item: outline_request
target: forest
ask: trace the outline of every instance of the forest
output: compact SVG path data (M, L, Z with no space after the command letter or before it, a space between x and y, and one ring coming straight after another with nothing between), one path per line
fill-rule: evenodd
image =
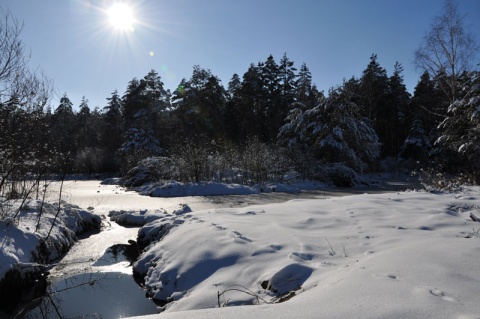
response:
M279 59L269 56L263 61L250 64L243 75L234 74L226 86L207 68L195 64L191 76L183 79L173 91L165 89L159 74L153 69L141 78L134 78L127 84L125 92L114 91L107 99L104 107L91 109L87 97L83 98L80 105L74 106L65 92L56 106L49 103L54 90L50 78L28 68L28 59L21 38L21 26L8 11L2 11L2 41L0 52L0 194L15 193L9 181L27 178L38 180L51 175L106 173L124 175L141 168L148 172L150 179L192 182L213 181L243 183L261 183L272 180L279 181L292 172L302 179L330 181L339 186L352 186L356 174L404 169L460 178L463 182L476 183L480 181L480 70L475 60L478 49L473 36L466 28L455 1L448 1L442 17L437 18L414 54L416 65L421 75L412 95L407 90L402 76L403 66L397 61L391 75L379 64L377 54L372 54L361 75L343 79L342 83L323 92L312 81L312 75L305 62L299 66L285 54Z

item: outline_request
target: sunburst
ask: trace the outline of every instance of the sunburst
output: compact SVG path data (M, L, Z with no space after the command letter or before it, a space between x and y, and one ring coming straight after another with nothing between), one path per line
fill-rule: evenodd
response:
M109 23L117 30L122 31L133 31L135 23L135 17L133 9L127 3L115 3L106 10L107 14Z

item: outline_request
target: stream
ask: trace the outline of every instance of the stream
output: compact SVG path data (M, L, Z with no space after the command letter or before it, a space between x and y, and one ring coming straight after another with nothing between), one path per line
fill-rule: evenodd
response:
M192 197L158 198L139 195L116 185L101 185L99 181L65 181L62 190L62 197L66 201L92 211L104 218L101 232L85 234L59 262L50 270L49 279L50 285L46 295L42 300L31 305L15 318L115 318L153 314L157 313L155 304L145 297L145 291L133 280L131 263L135 260L137 227L123 227L109 220L108 212L114 210L164 209L168 212L178 209L181 204L188 204L193 211L226 207L238 207L283 202L293 199L304 198L322 198L367 193L378 193L402 190L416 186L408 181L397 180L386 183L381 188L328 189L302 192L298 194L278 193L266 193L254 195L243 195Z

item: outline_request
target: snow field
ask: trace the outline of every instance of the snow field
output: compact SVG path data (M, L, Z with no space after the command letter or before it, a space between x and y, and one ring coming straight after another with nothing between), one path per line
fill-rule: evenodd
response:
M373 195L360 195L332 198L325 200L293 200L285 203L237 208L205 210L179 215L169 215L145 226L149 237L156 241L155 231L165 230L165 225L170 225L162 240L149 244L134 266L134 270L144 276L147 290L153 298L167 302L159 318L410 318L479 318L480 275L478 265L480 254L480 223L470 220L469 213L480 215L480 188L475 187L456 194L437 194L414 191ZM280 297L286 295L290 300L278 304ZM158 318L154 314L143 318Z

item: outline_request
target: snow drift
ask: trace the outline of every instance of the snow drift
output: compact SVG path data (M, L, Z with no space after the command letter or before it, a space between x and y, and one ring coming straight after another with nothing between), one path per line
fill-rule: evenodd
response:
M285 203L241 208L214 209L164 217L144 226L140 231L146 249L134 265L134 271L142 277L149 295L163 306L161 315L147 316L143 318L277 318L424 318L428 317L479 318L480 278L478 274L478 257L480 253L480 224L470 219L470 214L480 215L480 188L475 187L456 194L438 194L414 191L373 195L359 195L333 198L325 200L293 200Z

